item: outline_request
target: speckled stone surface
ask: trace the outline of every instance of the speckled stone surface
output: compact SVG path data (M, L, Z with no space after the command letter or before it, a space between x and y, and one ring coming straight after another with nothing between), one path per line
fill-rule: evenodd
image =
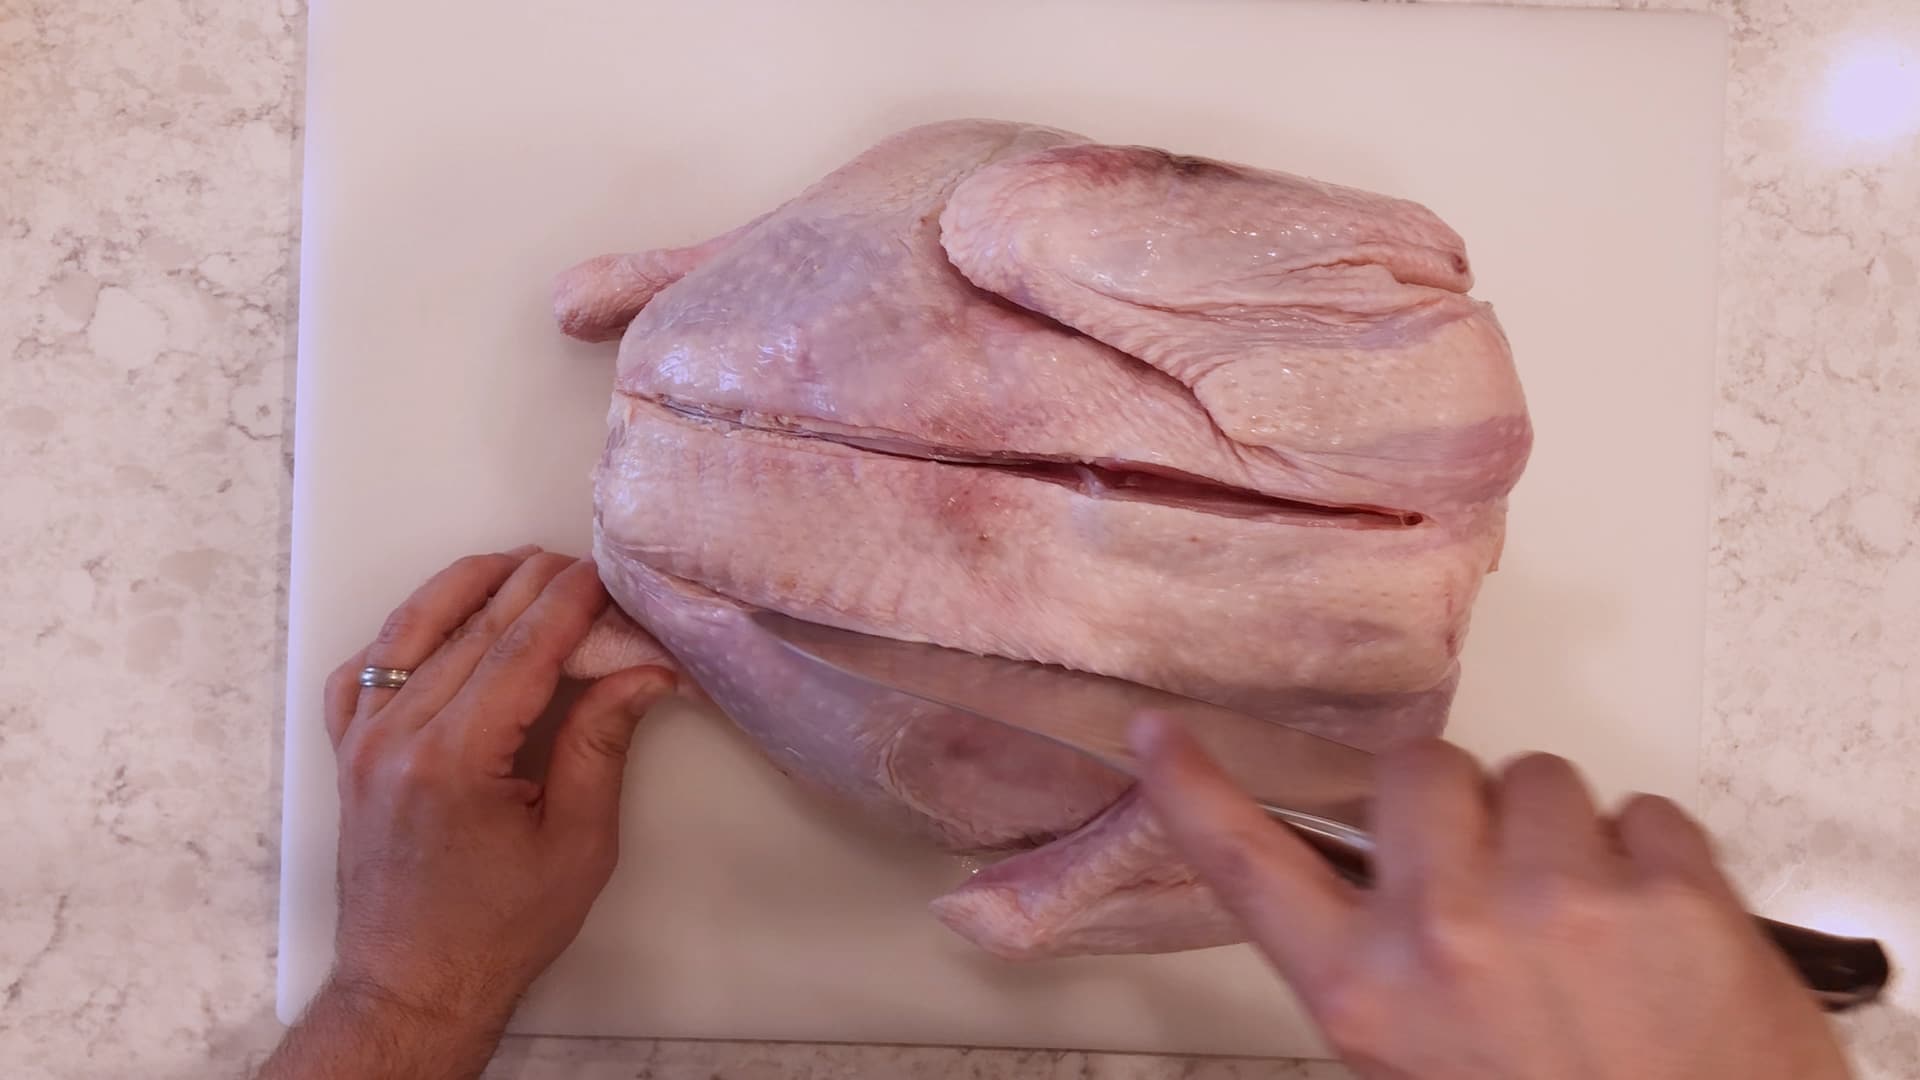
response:
M304 9L230 0L0 0L0 507L0 777L0 1060L8 1077L242 1077L279 1036L271 1007L297 225ZM1883 935L1899 957L1920 956L1920 727L1920 544L1920 7L1907 0L1734 0L1713 5L1732 26L1706 715L1702 806L1742 884L1771 914ZM1031 1077L1112 1080L1341 1076L1334 1066L955 1050L512 1039L489 1075L520 1078ZM1920 1075L1920 989L1907 982L1883 1005L1842 1025L1864 1077Z

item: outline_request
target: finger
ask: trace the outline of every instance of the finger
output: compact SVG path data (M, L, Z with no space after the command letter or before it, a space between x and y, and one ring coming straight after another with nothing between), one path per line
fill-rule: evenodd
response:
M330 674L324 684L323 697L323 718L330 742L334 749L338 750L353 719L361 687L358 683L359 674L365 665L367 649L363 648L347 659Z
M1132 725L1132 742L1143 763L1142 789L1177 852L1208 885L1288 981L1304 989L1325 984L1346 956L1357 911L1356 895L1323 858L1289 829L1274 822L1244 793L1237 788L1186 733L1168 718L1146 713Z
M1504 766L1495 781L1493 794L1497 815L1496 831L1501 860L1509 871L1523 877L1562 876L1596 882L1613 876L1622 868L1618 856L1610 850L1603 825L1588 787L1573 766L1563 758L1547 754L1528 754Z
M510 553L471 555L458 560L424 583L389 616L366 652L366 665L412 671L430 657L447 636L463 624L514 571L526 556ZM356 722L377 713L397 692L391 689L369 688L360 691L355 714Z
M1376 839L1376 878L1383 901L1441 902L1470 891L1487 866L1490 844L1487 784L1477 762L1465 751L1436 739L1427 739L1384 753L1378 761L1378 789L1371 822Z
M494 642L534 603L553 580L577 561L566 555L541 552L526 558L503 584L423 662L391 700L390 711L401 713L417 727L425 724L458 694Z
M560 676L562 663L584 637L608 599L592 560L579 560L553 578L535 601L489 645L468 681L431 723L448 727L444 734L460 749L464 760L492 776L506 776L531 724L551 700Z
M1630 799L1615 818L1614 831L1623 849L1642 878L1680 880L1737 906L1743 906L1737 890L1721 871L1709 836L1696 821L1672 801L1662 797L1643 794Z
M547 773L544 803L545 820L560 835L592 844L616 842L625 762L637 724L660 699L673 691L676 680L672 673L658 667L639 667L618 672L597 680L571 708L557 732Z

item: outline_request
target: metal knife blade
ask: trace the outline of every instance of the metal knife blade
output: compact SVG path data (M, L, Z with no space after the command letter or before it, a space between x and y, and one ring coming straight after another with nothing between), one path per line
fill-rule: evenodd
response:
M1363 884L1370 878L1371 836L1366 832L1367 808L1374 787L1372 754L1300 730L1179 695L1099 675L842 630L762 610L752 616L755 623L797 656L869 685L906 694L1055 741L1082 752L1127 775L1139 776L1142 765L1129 747L1125 728L1140 711L1153 710L1175 717L1240 788L1252 796L1269 815L1294 827L1352 881ZM1823 1007L1836 1012L1877 999L1890 979L1890 962L1878 940L1838 936L1754 916L1761 930L1782 950Z

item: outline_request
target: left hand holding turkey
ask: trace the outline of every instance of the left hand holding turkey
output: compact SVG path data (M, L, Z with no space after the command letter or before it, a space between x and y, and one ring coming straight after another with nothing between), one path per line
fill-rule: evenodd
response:
M657 668L632 668L598 680L571 709L558 731L545 777L539 780L514 775L514 760L557 687L563 662L608 602L592 562L524 549L461 559L429 581L391 615L375 640L334 672L327 682L325 716L337 757L341 815L339 870L341 907L335 971L302 1025L345 1026L372 1033L363 1042L406 1045L423 1063L419 1072L392 1071L390 1058L371 1075L477 1076L520 995L575 937L618 858L618 807L627 750L640 715L673 686L673 676ZM355 1074L303 1064L297 1028L262 1076L327 1076ZM357 676L366 665L412 672L398 690L360 687ZM325 1041L338 1049L337 1029Z

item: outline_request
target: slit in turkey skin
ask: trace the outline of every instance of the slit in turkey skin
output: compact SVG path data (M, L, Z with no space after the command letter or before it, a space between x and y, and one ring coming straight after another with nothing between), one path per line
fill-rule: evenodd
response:
M987 468L967 468L687 417L650 402L620 395L611 406L608 454L595 474L596 503L613 558L637 559L744 601L861 631L1100 672L1229 705L1289 687L1344 694L1407 693L1435 688L1454 664L1459 631L1500 536L1495 507L1465 519L1431 517L1420 527L1366 528L1289 527L1269 519L1206 515L1141 499L1089 498L1073 488Z
M1132 499L1222 516L1273 520L1293 525L1347 528L1401 528L1421 525L1426 517L1418 512L1379 507L1326 505L1271 495L1144 463L1125 461L1075 461L1020 455L986 455L933 445L903 436L837 431L825 423L693 404L666 398L627 395L635 401L656 406L695 422L830 442L861 451L966 468L985 468L1067 487L1091 498Z

